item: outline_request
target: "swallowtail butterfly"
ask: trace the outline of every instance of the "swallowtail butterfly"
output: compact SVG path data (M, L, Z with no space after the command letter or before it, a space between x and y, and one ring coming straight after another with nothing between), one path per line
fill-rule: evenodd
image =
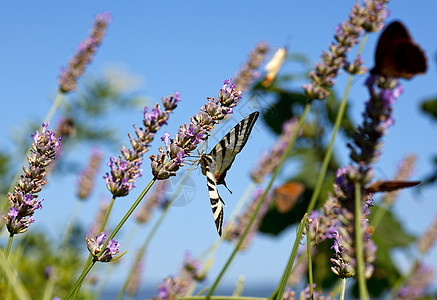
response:
M223 138L212 150L209 154L202 154L200 158L200 163L202 170L202 174L207 177L207 183L214 220L217 228L218 233L221 237L222 232L223 214L223 208L222 203L225 204L218 193L217 186L218 184L222 184L230 191L227 187L225 181L225 177L234 160L236 155L242 150L246 143L253 127L259 115L259 112L254 112L241 121L231 130L226 134Z

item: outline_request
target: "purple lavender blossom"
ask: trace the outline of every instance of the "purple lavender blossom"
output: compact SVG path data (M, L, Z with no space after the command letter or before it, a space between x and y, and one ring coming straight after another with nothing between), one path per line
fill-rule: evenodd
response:
M78 182L78 191L77 191L79 199L83 200L89 197L94 186L95 176L99 168L102 158L102 154L97 148L93 148L91 152L91 156L89 159L87 166L81 173Z
M206 278L205 277L205 273L201 272L200 267L201 269L201 262L191 257L191 254L187 251L184 256L183 266L182 269L180 277L187 281L201 281Z
M255 167L251 172L252 181L253 180L257 183L261 183L267 175L272 174L279 164L285 151L293 136L296 130L298 121L295 119L291 119L283 124L282 131L278 139L278 141L268 152L264 154L258 162Z
M362 64L360 58L355 59L352 64L348 64L346 59L348 51L358 43L358 39L365 31L370 32L374 32L380 30L383 26L383 22L387 15L386 4L389 0L369 0L364 2L364 7L358 2L352 7L352 11L348 19L338 26L334 38L337 43L332 43L329 47L329 51L324 51L322 55L322 61L316 64L315 69L309 75L313 82L302 86L306 95L312 99L324 100L330 93L329 89L333 86L335 77L337 76L339 70L343 68L347 65L350 70L359 73L363 73Z
M231 79L224 81L223 87L218 94L218 98L210 98L208 102L200 109L199 113L192 117L189 124L186 123L180 127L174 139L170 138L168 133L162 138L165 144L166 152L161 147L158 154L150 156L151 162L152 173L155 179L162 180L176 175L176 171L183 165L184 157L189 156L191 151L195 150L199 143L207 139L209 131L225 117L233 112L232 108L236 106L237 102L241 97L242 92L235 89L235 85L231 83Z
M108 244L101 255L99 255L102 250L102 248L106 241L106 234L102 232L94 239L92 238L86 238L87 243L87 247L95 260L102 262L110 262L114 258L113 256L119 253L118 249L121 245L113 239L109 240Z
M149 150L150 144L153 140L156 133L162 126L166 124L170 114L177 106L177 104L180 100L180 95L177 91L174 97L171 93L168 98L162 98L162 102L165 110L162 110L159 104L156 104L150 112L147 106L143 113L144 118L143 123L146 129L138 128L134 125L137 140L130 134L128 134L133 150L127 149L123 146L121 153L117 158L111 157L108 165L111 170L104 177L107 187L115 197L120 197L128 195L129 191L133 189L135 181L141 174L141 167L143 159L143 155Z
M27 158L29 166L27 167L23 166L24 174L17 181L13 193L8 193L10 209L8 215L3 217L5 219L7 228L11 235L26 232L30 224L34 222L33 215L36 209L42 209L41 203L43 199L37 200L37 194L42 190L42 186L46 184L45 179L47 173L46 168L54 162L57 148L61 146L61 137L56 138L54 132L48 129L49 123L45 124L43 122L41 133L37 130L32 137L34 142L31 146L30 153Z
M375 259L376 245L369 239L373 229L369 226L367 217L370 213L369 207L373 205L371 195L366 194L366 186L373 176L373 169L371 164L378 160L381 153L383 136L387 133L387 128L393 124L392 114L393 106L402 89L396 80L381 78L376 80L374 76L370 76L366 83L371 96L367 103L363 115L364 120L354 137L354 144L347 145L351 150L350 157L354 164L337 170L337 176L334 182L334 192L336 197L335 212L340 223L334 243L336 252L335 257L331 259L333 272L342 278L352 277L356 273L355 218L360 217L361 222L365 269L364 276L369 279L373 271L372 263ZM361 215L355 217L355 183L360 183L362 199L361 206ZM377 91L374 86L375 82L381 90Z
M57 135L61 136L64 141L65 141L67 137L73 136L76 134L76 130L75 123L73 119L68 117L64 117L59 120L57 124L56 131Z
M199 261L195 259L191 258L190 252L185 252L184 259L182 269L178 277L170 277L166 278L162 284L158 284L158 297L154 296L153 299L171 300L180 298L189 295L187 294L190 290L190 287L196 282L202 281L205 277L205 273L199 271L201 266Z
M419 263L419 264L415 265L412 273L408 279L407 283L399 290L398 294L395 299L398 300L417 299L421 298L425 295L425 291L428 286L432 283L433 279L434 271L430 268L423 264Z
M418 242L418 250L423 254L427 252L434 245L437 240L437 217L435 217L432 224L422 236Z
M324 296L322 292L318 292L314 291L316 284L313 284L313 294L311 298L310 288L309 283L305 289L301 291L299 299L303 299L308 300L312 299L315 300L329 300L334 299L330 296Z
M344 67L345 71L349 73L349 74L358 75L363 75L367 73L368 69L368 68L364 66L364 62L362 59L361 55L358 55L354 60L353 62L346 62L345 66Z
M67 93L75 90L77 85L77 81L80 76L82 76L85 71L86 66L92 61L94 55L101 43L105 34L107 25L111 22L112 18L108 11L97 14L94 25L89 37L80 43L78 51L74 57L70 60L67 68L61 69L59 80L59 90L63 93Z
M253 200L247 205L245 210L235 221L231 221L225 224L223 236L226 240L237 243L241 237L251 218L259 202L262 198L264 191L261 189L255 191L253 196ZM247 249L253 239L258 231L262 220L264 216L267 212L269 205L272 199L268 194L265 200L262 205L249 231L241 245L240 250Z
M333 238L337 231L338 221L336 213L338 206L336 199L332 195L328 194L328 198L321 209L320 214L316 211L312 211L309 217L310 223L309 227L311 240L316 244L321 243L327 239Z
M237 89L244 91L248 91L253 81L257 79L260 73L256 71L264 61L269 50L269 45L265 42L261 42L256 45L254 50L250 53L248 59L244 65L242 66L240 70L235 77L233 81Z
M188 288L189 287L188 282L182 280L176 277L177 278L171 277L167 277L162 284L158 284L158 297L154 296L153 299L170 300L178 299L186 295Z

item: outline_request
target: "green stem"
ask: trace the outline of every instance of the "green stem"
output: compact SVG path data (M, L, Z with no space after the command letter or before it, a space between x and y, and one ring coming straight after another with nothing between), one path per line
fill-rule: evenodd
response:
M76 222L82 206L84 202L85 201L78 200L80 201L76 201L76 204L72 214L71 213L70 218L67 226L62 237L61 243L60 246L61 249L65 247L67 245L73 231L74 225Z
M275 170L268 185L261 198L244 231L238 242L231 255L217 277L213 284L206 296L208 300L216 289L224 274L230 265L233 259L239 250L241 245L246 237L257 215L262 204L263 204L267 194L269 191L285 160L288 156L300 131L303 126L305 118L309 111L312 103L308 102L306 106L304 111L299 121L298 125L294 134L287 148L284 153L278 166Z
M72 232L83 203L83 201L77 201L74 209L67 224L68 224L63 234L61 241L56 250L56 252L62 253L58 263L58 265L55 264L53 274L58 274L59 271L61 271L59 265L63 263L65 259L69 259L64 254L63 249L67 246ZM57 282L57 276L51 275L48 279L44 290L42 300L50 300L55 286Z
M240 198L230 216L228 220L228 222L233 222L238 216L245 203L246 203L252 193L252 192L256 186L255 182L251 181L249 185L246 188L246 189L243 194Z
M5 252L0 247L0 267L4 272L7 284L7 291L2 289L2 292L8 293L5 295L11 295L12 298L12 292L14 296L13 299L26 300L31 299L26 290L17 273L17 270L10 264L8 260Z
M139 196L125 215L106 240L101 249L105 249L107 246L110 240L114 238L114 237L118 232L133 212L150 189L156 180L156 178L153 178ZM95 262L93 258L92 263L93 264L89 264L90 258L88 260L82 273L83 275L86 270L88 270L83 277L82 274L77 280L72 289L70 290L69 295L65 300L68 300L77 288L81 285L83 280L88 272L90 271ZM102 231L107 221L109 214L109 212L112 208L115 197L114 197L111 202L106 214L104 220L100 229ZM105 251L101 251L98 256L102 255Z
M93 259L91 264L90 264L84 269L82 273L76 281L75 283L69 292L69 293L65 299L66 300L70 299L75 293L76 289L80 289L79 288L83 281L86 276L92 268L97 260Z
M5 259L7 260L9 256L12 245L13 239L14 234L10 234L8 240L7 245L5 251ZM3 275L4 271L2 268L0 271L0 286L1 286L3 279Z
M322 166L317 177L315 188L306 212L309 214L314 208L321 191L322 187L332 154L333 148L333 144L337 133L341 125L346 108L347 104L347 100L350 89L351 83L353 78L353 74L349 75L347 86L338 112L337 113L333 131L329 146L327 150L323 161ZM361 41L357 55L361 54L362 51L367 38L367 32Z
M320 194L329 164L331 160L333 149L334 142L337 133L341 125L342 120L345 112L347 104L347 100L350 88L353 77L354 76L350 75L348 81L345 93L340 106L338 113L337 113L333 131L330 142L323 161L322 166L318 174L314 191L310 200L310 202L306 211L309 214L315 207Z
M311 240L309 224L308 219L306 223L307 246L308 266L309 280L310 296L310 300L313 300L313 281L312 264L311 245Z
M49 111L44 119L45 123L50 122L56 111L60 105L62 101L64 94L59 92L58 93Z
M361 183L355 183L355 236L356 242L357 273L359 289L360 299L368 300L368 294L364 272L364 265L363 244L363 240L361 226L361 199Z
M344 300L345 298L346 282L346 278L343 278L341 281L341 287L340 300Z
M284 292L288 279L290 276L293 264L296 257L300 242L303 232L305 222L307 222L307 214L305 214L299 226L298 225L298 229L292 251L286 267L280 282L277 288L276 289L269 298L270 299L276 298L276 300L278 300L282 299L282 296Z
M115 200L116 197L113 197L106 211L104 218L100 227L98 231L99 233L103 231L109 218L109 216L112 210ZM84 266L83 271L84 272L92 262L93 258L92 254L90 253ZM105 249L110 239L108 238L102 249ZM79 285L79 289L80 287L82 283L80 283ZM104 252L103 251L99 253L101 254L100 255Z
M9 256L12 245L14 234L11 233L9 236L5 252L5 254L6 260Z
M182 300L201 300L205 299L222 300L267 300L267 298L255 297L251 297L231 296L210 296L212 297L204 296L191 296L189 297L184 297L179 299Z
M156 222L152 228L141 248L139 249L136 260L133 267L132 267L130 272L118 294L117 299L121 299L129 283L137 268L142 256L144 255L144 253L151 241L157 231L167 215L169 211L171 206L176 199L179 194L180 190L177 189L173 196L173 197L169 204L165 208ZM180 183L179 188L180 186L182 189L183 183ZM189 176L185 176L182 180L186 179Z

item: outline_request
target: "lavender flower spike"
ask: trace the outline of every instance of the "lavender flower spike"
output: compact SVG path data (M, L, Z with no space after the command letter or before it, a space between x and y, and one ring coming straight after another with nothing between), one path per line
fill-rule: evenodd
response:
M259 76L260 72L257 70L264 60L269 50L269 45L265 42L259 42L251 52L249 55L248 59L234 78L233 82L237 88L243 91L249 91L250 87L254 80L256 80Z
M230 78L224 81L223 87L218 94L218 98L209 98L207 103L200 109L199 113L193 116L190 120L190 124L186 123L180 127L173 140L167 132L162 139L165 144L165 152L161 147L158 154L150 156L151 162L152 173L155 178L159 180L163 180L176 175L176 173L183 164L184 157L189 156L191 151L195 150L198 144L202 141L206 140L208 136L208 132L226 116L234 111L231 109L236 106L238 100L242 98L242 91L236 89Z
M361 59L357 58L352 64L347 64L347 54L358 42L358 38L362 35L364 31L371 32L380 30L383 26L383 21L388 15L386 7L387 0L367 0L362 7L359 1L353 6L349 18L337 27L334 38L336 43L332 43L329 47L329 52L325 50L322 55L322 59L309 74L312 82L302 86L306 95L312 99L324 100L330 94L329 90L334 84L334 79L337 75L339 70L347 66L348 71L360 74L364 71L361 67L362 63Z
M417 299L421 298L425 296L425 292L428 287L432 282L434 277L434 270L421 263L415 265L412 273L408 279L408 282L399 290L398 294L395 299L398 300L402 300Z
M26 232L30 224L34 222L33 215L36 209L42 209L41 200L37 200L37 193L41 191L44 184L45 186L46 169L55 159L55 155L57 148L61 146L61 137L56 138L54 132L48 129L49 123L42 125L42 129L41 133L37 130L35 135L32 135L34 141L31 146L30 153L27 158L29 166L27 167L23 166L24 173L17 181L13 193L8 193L10 209L8 215L3 217L5 219L7 228L11 235Z
M366 194L366 186L373 176L373 170L371 164L378 160L381 153L382 139L387 132L388 127L393 124L392 113L393 105L403 89L396 80L380 78L376 80L375 76L370 76L366 82L371 96L366 104L362 125L358 127L357 132L354 137L354 143L348 145L351 151L350 157L354 164L337 170L337 175L334 181L334 192L336 197L335 212L340 223L334 240L335 257L331 259L333 272L342 278L346 278L354 275L357 267L356 256L356 247L355 218L361 218L361 224L365 267L364 276L369 279L373 271L372 263L375 259L376 245L369 239L373 230L369 225L367 217L370 213L369 207L372 207L372 194ZM355 183L359 183L361 187L361 212L360 216L355 216ZM375 82L380 89L378 93L375 88Z
M143 123L146 129L138 128L134 125L136 138L128 133L133 150L127 149L123 146L121 153L117 158L111 157L108 165L111 170L104 177L107 187L115 197L120 197L128 195L129 191L133 188L136 180L141 174L141 167L143 159L143 155L149 150L149 145L153 140L157 131L166 124L170 114L177 106L177 104L180 100L180 95L177 91L174 97L171 93L169 97L161 99L165 110L162 110L158 103L150 111L147 106L143 113L144 118Z
M63 93L67 93L75 90L77 85L77 80L84 72L86 67L92 60L94 55L101 43L105 34L107 25L111 22L112 18L109 12L104 12L97 15L95 21L94 25L89 37L80 43L78 51L74 57L70 60L67 69L61 69L59 80L59 90Z
M118 249L121 245L113 239L109 240L108 244L101 255L98 254L102 251L102 247L106 241L106 235L102 231L95 239L91 238L92 239L86 238L87 243L87 247L95 260L102 262L110 262L114 258L113 256L119 253Z
M102 153L98 149L94 148L92 151L91 156L88 162L86 169L81 172L78 182L78 196L80 200L87 199L90 194L92 190L94 185L95 175L97 172L101 162L102 158Z

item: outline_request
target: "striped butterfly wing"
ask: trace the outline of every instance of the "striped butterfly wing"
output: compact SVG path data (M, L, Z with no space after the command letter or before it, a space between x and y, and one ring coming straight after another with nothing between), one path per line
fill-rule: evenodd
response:
M201 156L200 162L203 174L207 176L207 182L213 215L218 232L220 236L222 232L223 214L222 200L218 193L217 184L223 184L226 188L225 177L227 172L231 166L236 156L242 149L246 143L253 127L259 115L259 112L254 112L241 121L229 132L222 139L213 149L209 154L205 154Z
M226 184L224 180L227 172L231 166L234 160L236 155L242 150L246 143L253 127L259 115L259 112L254 112L245 118L236 125L231 131L226 134L223 138L212 150L209 154L213 158L216 163L215 174L217 180L217 184L222 184L226 186Z
M223 214L223 206L221 202L223 201L218 193L217 187L216 178L214 174L216 165L212 157L205 154L201 156L200 163L202 167L202 171L205 176L206 174L211 207L212 208L213 216L219 236L221 236L222 232Z

